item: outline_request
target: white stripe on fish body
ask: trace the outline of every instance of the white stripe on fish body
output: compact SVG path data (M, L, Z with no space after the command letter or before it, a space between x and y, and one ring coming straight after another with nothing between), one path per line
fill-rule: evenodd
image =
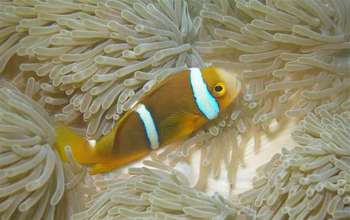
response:
M199 68L190 68L190 82L196 104L201 112L210 120L214 119L219 115L220 109L219 105L216 100L209 91L206 83L203 78L202 74Z
M146 106L142 104L138 104L135 110L138 114L140 118L143 123L146 133L146 135L152 149L156 149L159 148L159 141L158 132L154 121L152 116L150 112L146 107Z

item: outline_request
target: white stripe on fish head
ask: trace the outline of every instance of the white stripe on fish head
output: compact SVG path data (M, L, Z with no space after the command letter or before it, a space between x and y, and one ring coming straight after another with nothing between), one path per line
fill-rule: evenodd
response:
M216 118L219 115L220 109L219 105L215 98L216 97L213 97L209 90L207 85L203 78L202 74L199 68L190 68L190 82L192 89L194 98L197 106L201 112L205 115L207 119L211 120Z

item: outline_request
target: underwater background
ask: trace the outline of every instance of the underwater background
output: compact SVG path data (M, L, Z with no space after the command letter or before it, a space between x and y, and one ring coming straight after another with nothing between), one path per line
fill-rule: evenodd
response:
M350 1L345 0L98 0L0 0L0 174L0 220L19 219L78 220L197 219L350 219ZM55 148L56 137L54 127L57 122L65 123L82 135L95 140L109 132L128 109L147 92L171 75L191 67L204 67L211 65L225 67L242 81L241 94L227 113L182 143L154 152L144 161L105 175L90 175L87 168L75 162L69 147L65 148L68 160L63 162Z

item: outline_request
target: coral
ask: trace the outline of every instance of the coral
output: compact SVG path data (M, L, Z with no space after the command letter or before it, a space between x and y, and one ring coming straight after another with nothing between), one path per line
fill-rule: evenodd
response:
M94 219L98 220L107 219L121 219L125 220L138 219L159 219L178 220L201 219L209 219L218 220L232 218L237 215L237 207L217 194L211 196L190 187L189 181L185 175L171 167L159 161L153 160L147 160L143 162L147 165L141 168L129 168L129 177L108 178L99 182L102 191L98 193L90 203L90 206L84 211L72 216L74 220Z
M74 212L80 210L85 202L84 194L94 189L86 190L86 186L83 182L87 170L72 162L62 162L55 150L52 147L55 141L55 131L46 112L34 102L24 95L5 83L2 83L0 90L0 216L2 220L15 219L66 219Z
M27 62L23 61L14 80L17 86L28 92L33 92L33 88L40 88L36 98L48 109L54 111L56 119L68 123L73 123L83 119L87 125L87 136L96 138L110 131L122 113L127 110L141 96L167 75L180 70L185 66L203 66L204 63L192 44L196 39L200 24L199 17L193 18L189 16L187 1L120 1L114 0L80 1L47 0L49 1L14 1L10 3L2 3L3 11L0 16L10 31L2 30L3 35L11 37L2 45L13 45L10 49L4 48L9 57L16 55L28 58ZM3 59L1 64L6 66L7 60Z
M299 124L292 136L298 146L290 151L283 150L281 155L275 155L274 160L261 168L258 177L254 180L253 189L240 195L240 203L249 207L250 215L256 215L256 219L283 219L287 217L290 219L348 219L350 216L349 208L350 200L349 188L350 184L350 163L349 159L350 151L349 145L350 123L349 100L342 104L338 111L332 113L325 110L321 110L317 113L309 113Z

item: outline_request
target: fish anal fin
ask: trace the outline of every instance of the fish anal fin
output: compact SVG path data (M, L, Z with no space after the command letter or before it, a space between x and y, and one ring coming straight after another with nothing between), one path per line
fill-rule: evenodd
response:
M138 152L130 155L121 155L113 156L113 158L107 159L104 161L100 163L95 164L89 169L89 173L93 175L95 174L109 172L113 170L124 166L130 163L138 160L141 159L149 154L149 150L145 150L145 151Z

